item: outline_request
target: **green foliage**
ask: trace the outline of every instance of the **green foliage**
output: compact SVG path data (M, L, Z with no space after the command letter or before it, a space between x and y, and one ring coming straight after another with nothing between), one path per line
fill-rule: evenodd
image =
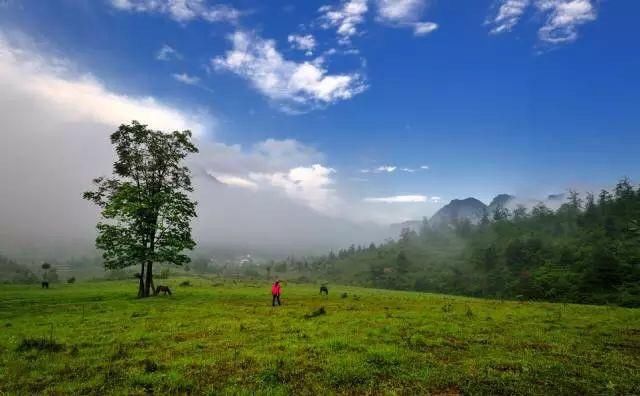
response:
M97 190L84 193L83 197L101 207L102 220L97 224L98 234L95 245L103 251L104 265L106 269L120 269L141 263L139 296L149 296L152 282L152 265L157 262L181 265L189 262L189 258L183 251L196 245L191 236L190 220L196 216L196 203L191 200L188 194L193 191L189 169L182 164L187 155L198 151L191 141L191 131L165 133L148 129L146 125L133 121L131 125L122 125L111 136L111 141L115 148L117 157L112 178L99 177L93 181Z
M432 230L424 220L419 235L409 229L403 229L397 242L392 241L365 249L348 249L310 260L308 267L299 271L312 278L323 278L338 282L394 289L427 291L490 297L640 306L640 191L633 188L627 178L617 184L614 193L602 190L597 197L588 193L584 199L575 191L569 191L567 202L554 212L540 202L529 211L521 206L511 210L498 206L490 219L487 215L475 226L466 220L449 226Z
M32 271L28 268L15 262L4 255L0 254L0 282L5 283L36 283L40 281L39 277Z

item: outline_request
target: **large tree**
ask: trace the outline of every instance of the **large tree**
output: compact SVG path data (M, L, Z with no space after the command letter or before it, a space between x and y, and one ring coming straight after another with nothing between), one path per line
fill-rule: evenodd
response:
M97 223L98 234L95 245L102 250L106 269L119 269L140 264L138 297L147 297L154 291L153 280L153 264L162 262L182 265L190 261L184 251L195 247L191 234L190 220L196 216L196 203L190 199L189 193L193 191L189 169L182 163L188 154L199 152L191 140L191 131L176 131L169 133L152 130L134 120L130 125L122 125L111 136L111 141L115 148L117 159L114 164L112 178L100 177L94 180L96 190L83 193L83 197L101 206L102 220Z

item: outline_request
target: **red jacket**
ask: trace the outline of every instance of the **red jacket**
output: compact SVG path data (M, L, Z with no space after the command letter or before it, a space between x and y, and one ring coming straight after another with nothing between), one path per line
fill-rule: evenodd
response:
M272 286L271 293L272 291L272 295L277 296L275 295L279 296L281 293L281 287L280 283L274 283Z

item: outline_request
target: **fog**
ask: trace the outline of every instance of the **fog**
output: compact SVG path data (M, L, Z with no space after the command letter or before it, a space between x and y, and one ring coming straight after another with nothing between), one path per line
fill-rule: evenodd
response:
M268 140L247 148L215 141L215 116L207 114L190 114L178 111L151 98L133 98L111 92L92 76L73 77L73 68L67 62L41 56L34 49L14 48L0 35L0 117L2 124L0 135L0 252L26 259L44 259L52 255L74 256L95 253L93 246L98 209L81 198L82 193L91 188L91 179L101 175L109 175L114 158L108 135L120 124L136 119L155 128L165 130L191 128L201 152L188 160L193 173L195 189L194 199L198 201L198 217L193 224L194 234L200 249L229 248L280 255L318 252L352 243L366 243L387 237L388 229L384 226L351 221L344 218L345 206L331 185L331 169L321 165L324 155L294 140ZM301 176L291 177L295 169Z
M79 72L72 62L47 55L24 37L8 38L0 33L0 164L0 253L24 260L40 260L94 255L95 225L99 217L97 208L81 198L83 192L91 188L91 180L98 176L109 175L114 158L109 136L119 125L135 119L161 130L191 129L200 152L188 159L195 187L194 198L198 203L198 217L193 224L194 237L198 243L196 254L210 254L219 249L281 257L290 254L314 254L354 244L367 244L395 236L389 223L419 219L433 211L435 207L380 203L367 203L339 188L337 172L321 152L298 141L267 139L245 147L216 140L218 126L215 114L181 110L151 97L133 97L113 92L94 76ZM509 203L530 206L536 201L519 198ZM532 195L515 193L520 198Z

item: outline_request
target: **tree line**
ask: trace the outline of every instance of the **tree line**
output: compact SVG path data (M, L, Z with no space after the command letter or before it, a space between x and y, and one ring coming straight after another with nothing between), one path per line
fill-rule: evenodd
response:
M613 191L602 190L598 194L588 193L583 196L573 190L568 193L566 202L555 211L540 203L529 209L524 206L511 208L499 206L491 213L486 213L478 225L465 220L432 228L425 218L419 230L403 229L397 240L367 247L353 247L311 259L304 259L302 268L298 259L283 263L291 274L298 273L308 278L321 278L337 282L394 289L427 291L497 298L529 299L553 301L640 306L640 192L625 178L618 182Z

